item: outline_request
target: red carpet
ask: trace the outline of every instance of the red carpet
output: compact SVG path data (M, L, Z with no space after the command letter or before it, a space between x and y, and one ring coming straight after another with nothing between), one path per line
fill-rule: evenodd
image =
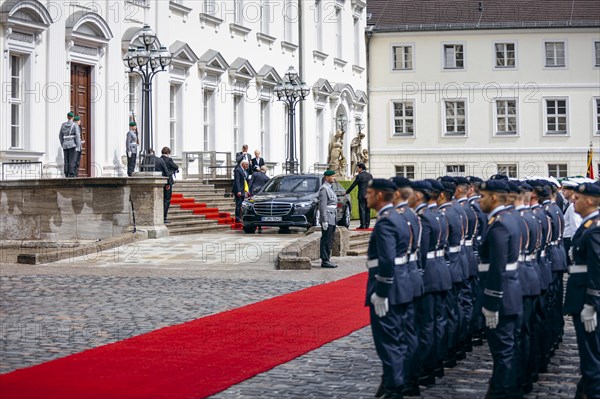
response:
M365 272L342 280L313 287L179 325L166 328L0 376L0 398L5 399L25 398L62 399L116 399L201 398L220 392L228 387L297 357L363 327L368 324L368 310L363 306L366 281Z

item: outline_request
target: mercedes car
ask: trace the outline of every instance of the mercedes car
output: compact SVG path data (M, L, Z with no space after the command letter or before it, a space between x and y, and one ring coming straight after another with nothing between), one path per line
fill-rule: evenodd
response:
M254 233L258 226L270 226L279 227L283 232L293 227L308 228L319 225L318 196L322 181L322 176L317 174L300 174L298 175L279 175L270 179L260 191L242 203L242 218L243 228L246 233ZM351 207L350 196L345 193L345 189L336 181L332 186L338 198L336 219L338 225L348 227L350 223Z

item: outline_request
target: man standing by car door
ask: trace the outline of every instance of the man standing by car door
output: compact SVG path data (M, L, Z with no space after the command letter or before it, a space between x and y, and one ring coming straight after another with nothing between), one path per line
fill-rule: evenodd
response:
M370 210L367 206L366 195L367 186L369 181L373 179L372 175L366 171L366 167L364 163L359 162L356 167L358 172L354 181L351 185L346 191L346 194L348 194L353 190L356 185L358 185L358 199L359 209L360 225L358 229L369 228L370 222Z
M326 268L335 268L338 266L330 261L331 250L335 233L336 225L337 196L332 188L332 184L335 180L335 171L327 169L324 173L324 181L319 192L319 219L322 229L322 234L320 242L320 249L321 267Z

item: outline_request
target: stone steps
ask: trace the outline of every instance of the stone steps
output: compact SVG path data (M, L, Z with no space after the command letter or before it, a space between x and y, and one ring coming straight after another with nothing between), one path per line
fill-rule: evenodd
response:
M231 225L221 225L217 224L205 225L200 225L188 227L182 227L172 226L169 224L167 224L170 235L175 235L196 234L209 232L212 233L216 231L231 231Z
M350 238L349 249L347 253L348 256L357 256L366 255L368 250L368 245L371 233L369 230L364 232L355 232L351 233Z

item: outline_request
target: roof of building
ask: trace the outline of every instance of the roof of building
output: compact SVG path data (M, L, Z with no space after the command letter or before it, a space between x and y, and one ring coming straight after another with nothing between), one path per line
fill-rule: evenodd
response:
M368 24L372 26L373 31L382 32L453 30L503 29L516 28L553 28L596 27L600 26L600 10L597 0L500 0L477 1L467 0L369 0L367 4Z

